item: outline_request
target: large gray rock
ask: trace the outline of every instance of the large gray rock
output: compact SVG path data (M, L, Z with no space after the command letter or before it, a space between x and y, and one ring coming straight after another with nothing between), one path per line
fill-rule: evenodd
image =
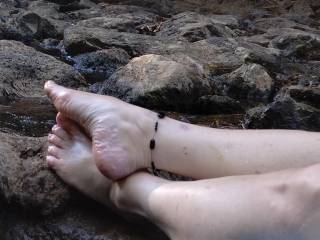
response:
M88 28L97 28L110 29L117 30L121 32L125 32L140 33L142 26L146 24L151 25L149 24L154 24L159 16L151 12L146 11L145 9L136 7L135 12L130 11L132 7L128 6L128 11L124 11L124 9L110 9L106 7L105 12L102 13L102 16L91 18L81 21L76 25Z
M103 84L99 92L103 94L110 94L119 97L125 101L152 108L158 108L178 110L192 110L197 99L201 96L210 94L211 90L208 81L205 77L202 67L190 58L186 59L184 64L179 63L162 56L156 55L145 55L134 59L126 66L118 71L108 80Z
M0 40L0 99L14 99L18 98L41 97L45 96L43 89L45 81L52 80L69 87L76 87L83 86L85 82L84 78L76 71L68 65L55 59L54 57L38 52L34 49L19 42L14 41Z
M159 52L157 53L163 52L172 45L176 45L180 43L167 39L162 39L158 37L152 36L133 33L119 32L116 30L107 30L103 28L90 28L79 26L73 26L66 29L64 33L64 44L66 49L69 54L73 55L114 47L123 49L127 51L129 55L134 56L139 56L146 53Z

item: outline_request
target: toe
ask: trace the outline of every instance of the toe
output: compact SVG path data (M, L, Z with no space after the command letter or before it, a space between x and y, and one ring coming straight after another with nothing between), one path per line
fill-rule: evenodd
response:
M48 142L51 144L56 146L60 148L64 148L67 143L67 142L62 139L58 136L53 134L49 134L48 138Z
M62 149L56 146L52 145L51 144L48 148L48 154L54 157L59 158L60 158L60 154L62 150Z
M61 139L66 141L70 139L70 137L68 133L61 127L57 125L55 125L52 129L52 133L57 136Z
M56 119L58 126L59 126L69 133L73 135L74 135L78 134L80 130L79 129L78 124L72 120L64 116L63 115L63 114L59 112L57 115Z
M90 115L90 110L92 106L91 102L86 99L89 98L95 98L94 94L87 93L74 90L63 87L56 84L52 81L47 81L44 87L45 91L48 96L52 101L56 109L60 112L65 116L79 123L86 121Z
M48 166L53 169L57 170L60 162L60 160L53 156L50 155L46 157L46 161Z

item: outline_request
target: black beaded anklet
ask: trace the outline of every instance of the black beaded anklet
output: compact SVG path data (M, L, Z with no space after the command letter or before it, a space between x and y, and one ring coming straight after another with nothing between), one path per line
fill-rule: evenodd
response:
M152 151L155 149L156 145L155 137L159 127L159 121L160 119L164 119L166 116L164 112L159 112L158 115L159 120L157 121L156 121L154 129L155 131L153 138L150 141L150 146L149 146L151 150L151 163L152 171L155 176L159 176L158 171L158 170L155 165L154 161L152 159Z

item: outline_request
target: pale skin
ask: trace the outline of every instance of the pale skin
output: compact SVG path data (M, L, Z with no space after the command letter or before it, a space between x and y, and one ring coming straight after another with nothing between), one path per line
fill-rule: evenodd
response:
M48 163L62 179L95 200L122 210L142 215L155 223L173 239L215 239L219 240L230 239L320 239L318 225L320 218L320 178L319 174L320 138L319 134L299 131L242 131L209 129L182 123L168 118L161 120L157 137L157 148L153 156L158 168L200 179L219 177L215 179L200 180L191 182L172 182L155 177L143 172L131 174L137 170L150 166L150 151L136 150L143 143L148 144L156 116L153 112L126 104L109 97L98 96L69 90L50 83L45 88L60 113L57 118L57 124L49 137ZM124 171L119 171L115 159L96 157L100 153L94 152L103 145L115 153L120 153L122 163L132 164ZM105 128L111 127L111 141L106 134L103 141L101 136L104 131L96 131L95 128L102 129L106 119L113 119L119 120L106 124ZM130 176L118 181L110 181L106 177L117 179L127 171ZM100 117L107 104L110 109L108 117ZM130 151L137 154L129 157L121 151ZM123 107L130 115L120 114ZM135 148L126 148L126 144L134 144ZM95 105L95 100L97 104L94 109L90 109L90 104ZM150 123L151 127L143 128L145 123ZM103 102L104 109L96 109ZM107 169L107 165L112 165L113 169ZM125 138L127 130L130 138ZM123 140L125 145L118 146ZM145 158L139 160L138 155ZM94 147L97 142L101 145Z

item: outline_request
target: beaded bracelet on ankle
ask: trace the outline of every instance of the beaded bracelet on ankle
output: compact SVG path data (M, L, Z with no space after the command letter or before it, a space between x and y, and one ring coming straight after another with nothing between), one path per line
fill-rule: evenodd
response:
M154 150L156 146L155 136L156 136L159 126L159 121L160 119L164 119L166 117L165 113L161 112L159 112L158 115L159 120L157 121L156 121L154 129L155 131L153 138L150 140L150 144L149 146L151 150L151 163L152 171L155 176L159 176L158 169L157 169L153 160L152 153Z

